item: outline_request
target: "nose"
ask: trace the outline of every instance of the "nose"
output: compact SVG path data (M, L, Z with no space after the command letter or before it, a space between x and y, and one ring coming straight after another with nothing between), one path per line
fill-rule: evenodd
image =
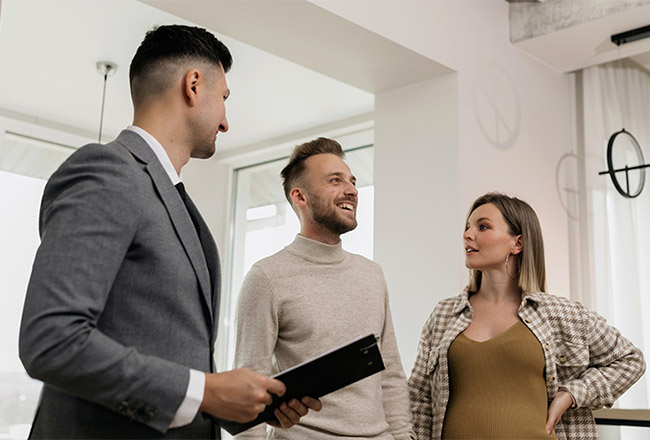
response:
M357 197L358 193L358 191L356 187L352 182L348 182L348 183L345 190L345 194L349 196Z
M469 240L473 239L473 235L471 232L471 228L467 228L463 234L463 239L465 240Z
M228 131L229 129L229 125L226 117L224 115L224 118L222 122L220 123L219 127L219 131L224 133Z

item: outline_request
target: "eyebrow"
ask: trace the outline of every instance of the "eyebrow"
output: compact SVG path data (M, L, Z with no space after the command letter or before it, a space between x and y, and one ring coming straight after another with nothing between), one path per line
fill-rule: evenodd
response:
M346 176L345 173L338 171L334 172L331 172L326 174L326 177L330 177L335 176L340 177L344 177ZM350 180L356 182L357 180L356 176L352 175L351 174Z

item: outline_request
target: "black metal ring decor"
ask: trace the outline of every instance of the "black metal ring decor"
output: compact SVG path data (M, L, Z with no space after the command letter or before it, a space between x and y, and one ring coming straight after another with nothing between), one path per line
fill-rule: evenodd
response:
M644 157L640 145L634 136L623 128L623 129L613 134L608 141L607 156L607 162L608 170L606 171L599 172L599 175L609 174L614 185L618 192L623 196L627 198L636 198L642 192L645 182L645 168L650 167L650 164L644 164ZM615 140L621 134L629 136L635 149L639 161L639 165L630 167L627 164L624 168L614 169L612 155L613 157L613 148ZM629 172L637 169L641 173L638 186L634 193L630 192ZM625 172L626 188L625 191L616 179L616 173L620 172Z

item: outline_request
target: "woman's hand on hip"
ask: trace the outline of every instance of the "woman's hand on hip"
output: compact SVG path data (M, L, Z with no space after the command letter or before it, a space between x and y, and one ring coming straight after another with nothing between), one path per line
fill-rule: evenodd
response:
M564 413L573 405L573 399L570 393L561 389L556 395L549 406L546 425L546 433L549 434L553 431Z

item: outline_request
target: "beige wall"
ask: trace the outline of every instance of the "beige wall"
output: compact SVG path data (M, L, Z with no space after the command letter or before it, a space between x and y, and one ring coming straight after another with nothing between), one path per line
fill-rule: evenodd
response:
M457 76L453 74L378 94L375 101L375 181L374 258L383 266L391 296L391 306L400 350L405 368L409 371L416 355L417 343L422 326L436 302L457 292L461 266L461 249L458 238L459 168L458 143L458 89Z

